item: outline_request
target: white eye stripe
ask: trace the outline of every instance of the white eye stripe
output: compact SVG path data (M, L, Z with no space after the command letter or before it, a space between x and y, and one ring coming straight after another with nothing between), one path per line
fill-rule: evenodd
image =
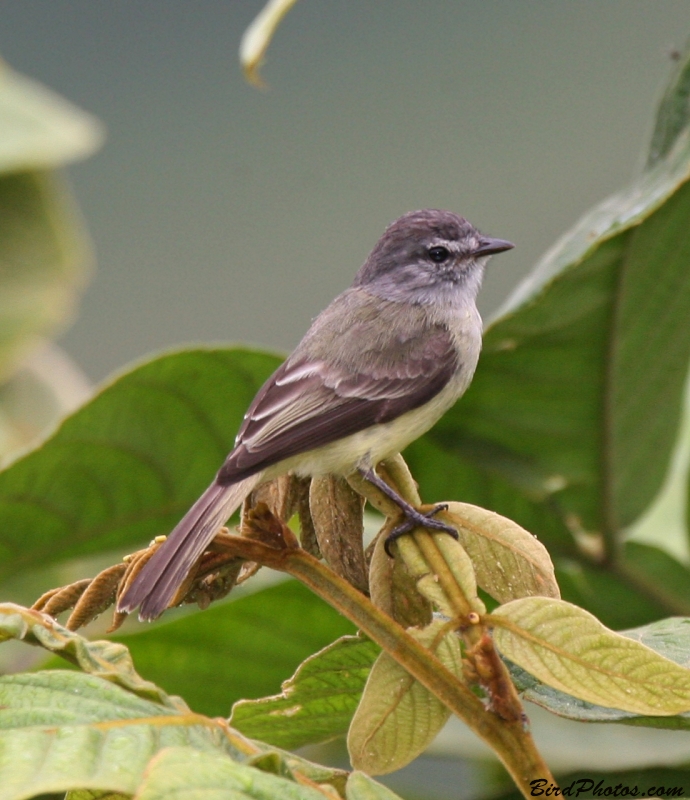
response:
M461 251L460 250L459 242L452 240L448 240L436 238L429 241L426 248L442 247L448 250L453 253L457 253Z

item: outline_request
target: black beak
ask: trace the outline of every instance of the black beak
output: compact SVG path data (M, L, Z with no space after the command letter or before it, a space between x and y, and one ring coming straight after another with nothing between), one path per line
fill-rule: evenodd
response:
M509 241L496 238L483 237L480 241L478 246L474 251L473 255L478 256L485 256L502 252L512 249L515 245Z

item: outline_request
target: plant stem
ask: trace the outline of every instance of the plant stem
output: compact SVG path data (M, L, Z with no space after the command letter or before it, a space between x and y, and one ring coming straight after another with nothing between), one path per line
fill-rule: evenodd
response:
M485 708L484 704L431 653L389 616L377 608L363 595L323 564L300 549L286 553L283 569L299 579L357 626L407 670L417 680L437 697L495 751L525 797L529 797L530 782L538 778L554 781L529 732L525 729L523 720L507 721Z

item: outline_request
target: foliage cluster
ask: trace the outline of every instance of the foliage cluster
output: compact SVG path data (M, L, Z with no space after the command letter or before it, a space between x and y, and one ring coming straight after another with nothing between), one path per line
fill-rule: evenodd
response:
M0 799L13 800L66 791L70 800L92 797L295 797L392 798L392 793L366 776L399 768L422 751L453 710L492 744L525 795L541 766L519 712L517 694L569 719L675 729L690 727L690 568L656 537L655 545L629 536L653 506L690 443L681 431L690 349L690 55L679 63L661 105L646 167L631 185L590 212L552 248L487 329L478 372L469 391L432 431L408 449L405 457L426 501L463 498L446 512L460 531L460 543L421 531L400 540L396 562L403 566L404 580L373 549L370 600L310 555L293 547L284 526L274 551L257 536L239 555L296 574L352 621L348 621L296 581L277 583L225 603L142 630L130 626L109 640L91 642L40 614L13 604L0 605L0 640L23 640L77 665L79 671L58 670L55 660L34 673L11 669L0 680ZM155 357L112 380L47 439L0 473L0 578L8 589L25 575L48 586L74 560L88 555L106 562L168 530L201 492L229 449L246 406L279 359L244 347L187 350ZM0 280L0 360L3 450L14 453L25 428L13 410L24 355L64 319L83 280L84 243L53 169L95 147L99 130L91 119L5 69L0 84L10 125L0 156ZM319 766L282 750L328 739L347 732L354 773ZM402 460L385 465L389 478L415 502L419 499ZM690 787L690 766L656 770L656 785ZM635 783L635 774L610 773L607 783ZM10 648L7 663L21 665L24 651ZM50 391L36 380L30 391L44 398ZM367 497L386 514L380 497Z

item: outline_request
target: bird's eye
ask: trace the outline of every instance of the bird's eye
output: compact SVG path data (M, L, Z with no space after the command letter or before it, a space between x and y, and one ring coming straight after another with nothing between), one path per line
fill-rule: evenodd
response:
M440 246L431 247L428 251L428 254L431 260L436 263L442 263L447 260L450 256L450 251L446 247Z

